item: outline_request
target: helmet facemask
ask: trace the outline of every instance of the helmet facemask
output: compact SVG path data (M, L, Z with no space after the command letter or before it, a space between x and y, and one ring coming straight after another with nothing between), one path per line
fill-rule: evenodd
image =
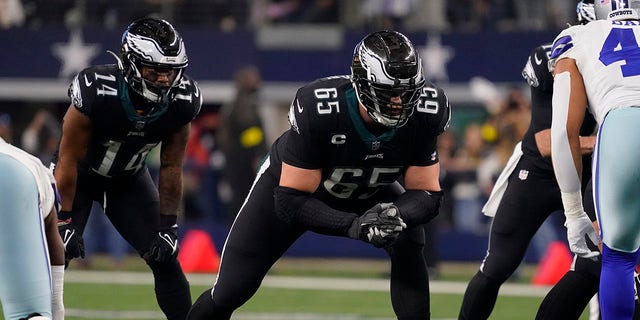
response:
M577 18L578 24L585 24L592 21L596 21L595 10L593 0L583 0L578 3L576 7Z
M409 40L397 32L383 31L369 35L356 47L352 63L352 82L359 101L365 108L369 116L377 123L390 128L402 127L412 115L419 101L420 95L425 82L422 72L421 62Z
M125 80L132 90L151 102L156 103L168 102L171 89L179 84L182 78L184 69L188 62L183 41L181 37L169 23L163 20L147 18L132 23L123 35L121 51L122 69ZM159 85L143 77L143 67L149 67L164 72L168 70L175 70L175 75L168 85ZM174 76L170 72L169 76Z

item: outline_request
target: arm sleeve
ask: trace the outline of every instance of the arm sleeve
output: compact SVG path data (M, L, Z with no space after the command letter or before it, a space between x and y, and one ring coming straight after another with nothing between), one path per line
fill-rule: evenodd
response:
M348 236L348 231L351 226L358 215L353 213L336 210L330 207L321 201L313 197L309 193L286 187L278 186L275 190L275 204L277 217L286 222L302 226L314 232L322 234L340 236Z
M574 162L568 135L566 128L569 108L570 84L570 75L567 71L556 75L554 85L553 110L551 133L551 139L552 161L557 182L560 188L565 216L570 217L574 217L582 214L584 210L582 205L581 182Z
M577 170L574 163L569 141L566 125L568 116L568 110L570 90L569 88L570 82L570 76L568 72L564 72L555 76L554 88L553 107L553 111L551 131L551 136L552 160L556 177L561 191L566 193L577 192L581 191L581 185Z
M60 320L64 319L65 311L63 300L64 274L64 265L55 265L51 266L52 288L52 306L53 320Z
M442 191L434 192L436 191L416 190L408 190L399 196L394 203L398 208L401 217L408 227L410 227L426 223L438 215L441 201L443 195Z

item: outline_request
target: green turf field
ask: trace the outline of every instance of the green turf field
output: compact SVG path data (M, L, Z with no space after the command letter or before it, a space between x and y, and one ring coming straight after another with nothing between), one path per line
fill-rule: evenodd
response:
M283 261L276 265L256 295L235 314L233 319L256 320L386 320L394 319L387 290L386 261L340 261L327 259L310 261ZM134 272L116 272L99 265L93 268L106 270L95 272L74 270L71 266L65 286L65 303L68 320L131 319L137 320L162 319L162 314L156 304L152 286L150 273L134 263L124 268ZM432 282L431 305L432 319L456 319L466 283L476 269L476 265L447 264L443 267L441 280ZM538 287L522 287L533 270L529 267L521 271L524 275L519 284L506 283L491 318L508 320L533 319L543 294ZM188 275L192 285L192 296L194 301L214 278L212 274ZM520 286L514 295L507 285ZM584 313L581 319L589 319Z

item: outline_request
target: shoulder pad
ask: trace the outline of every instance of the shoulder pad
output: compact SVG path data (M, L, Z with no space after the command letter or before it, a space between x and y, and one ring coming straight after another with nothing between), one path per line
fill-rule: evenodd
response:
M321 123L331 121L336 118L339 114L348 112L347 107L345 91L350 88L351 84L349 78L345 77L335 77L323 78L312 82L298 89L296 95L291 104L288 116L291 127L296 133L301 134L305 131L310 130L311 127L320 128L325 127Z
M549 59L551 52L551 44L545 44L535 48L531 53L527 60L522 72L522 76L532 88L548 92L552 92L553 88L553 76L548 67Z
M563 30L555 39L553 43L550 55L549 62L549 70L553 71L556 62L559 58L564 56L574 48L574 40L576 33L587 25L576 25Z
M427 83L422 91L420 102L416 109L415 115L425 118L427 126L432 133L438 135L445 131L450 126L451 112L451 107L448 98L443 89L431 83Z
M117 69L115 65L103 65L90 67L83 70L76 75L72 81L68 90L68 95L71 99L71 103L80 111L89 115L91 106L98 97L118 97L117 80Z
M545 44L535 48L531 53L528 58L523 69L522 74L523 77L531 87L539 88L552 89L552 84L553 78L548 68L548 63L551 50L551 44ZM551 83L551 87L549 88L549 83Z
M182 113L189 117L189 121L196 117L200 111L203 101L202 93L196 81L185 75L177 86L172 89L172 96L171 105L177 108Z

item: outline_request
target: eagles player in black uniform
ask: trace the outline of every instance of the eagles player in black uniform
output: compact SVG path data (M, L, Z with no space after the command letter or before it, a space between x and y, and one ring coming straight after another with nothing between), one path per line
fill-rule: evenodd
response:
M388 251L391 261L391 301L398 319L428 319L430 314L427 268L423 255L424 235L422 225L437 215L442 193L438 179L439 167L436 149L437 137L449 124L450 108L443 90L424 80L420 59L410 41L403 35L394 31L379 31L368 35L355 47L350 76L338 76L319 79L299 89L289 112L290 129L274 142L269 157L262 166L251 190L233 225L225 244L219 273L213 288L204 292L197 300L191 310L188 319L230 319L232 312L246 302L255 293L268 270L291 245L306 231L361 240ZM405 191L397 182L403 176Z
M553 77L547 66L552 44L545 44L534 49L530 55L523 71L523 76L529 83L531 90L531 123L521 143L522 154L514 168L506 168L501 175L508 175L506 188L500 197L496 192L497 184L484 209L497 208L491 227L488 250L480 269L471 280L466 290L458 319L488 319L495 304L500 286L509 278L521 263L531 239L550 214L563 209L559 186L556 181L551 161L550 133L552 114ZM539 309L536 319L578 319L591 298L598 290L600 261L575 257L572 268L547 296ZM581 129L581 145L583 156L583 190L591 188L587 184L591 176L591 155L595 141L595 129L596 123L593 117L587 113ZM578 22L582 24L595 20L593 1L582 1L577 6ZM596 218L590 191L585 191L585 208L594 222Z
M176 257L178 252L177 221L182 195L182 163L191 122L198 113L202 102L201 94L196 82L183 73L188 61L183 40L169 22L154 18L144 18L131 23L123 34L120 57L115 56L118 64L94 66L81 71L74 79L69 89L71 103L63 120L63 130L54 172L62 199L62 210L59 214L59 230L64 241L67 260L85 255L82 236L93 201L100 203L109 219L118 231L137 251L153 271L157 301L168 320L184 320L191 305L189 285ZM145 164L148 153L161 142L161 160L157 190Z

